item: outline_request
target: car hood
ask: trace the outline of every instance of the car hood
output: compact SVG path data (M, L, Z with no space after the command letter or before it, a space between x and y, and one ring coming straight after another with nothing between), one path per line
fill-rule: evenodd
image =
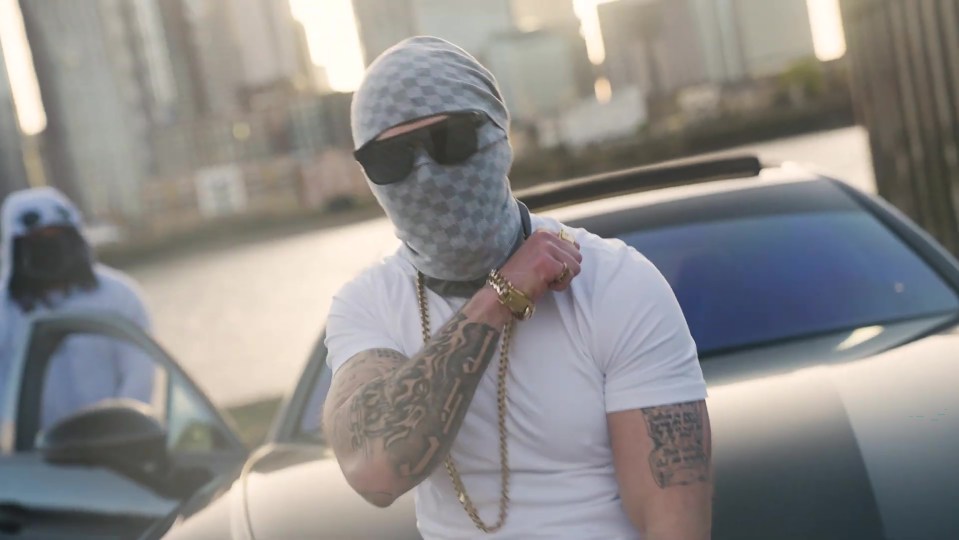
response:
M327 538L341 540L379 538L388 538L400 540L418 539L412 495L403 496L387 509L378 509L367 502L348 485L332 453L314 446L296 445L278 445L265 448L254 457L245 475L245 492L249 523L253 538Z
M959 499L959 330L954 327L888 350L898 337L913 334L924 325L936 326L936 319L885 326L878 326L813 340L705 360L702 365L709 384L715 470L714 538L721 539L930 539L959 538L959 518L955 517Z
M714 540L806 540L939 540L959 537L959 521L956 517L959 489L959 327L916 338L942 326L948 318L942 317L855 330L703 360L702 366L709 385L715 471ZM252 455L239 476L225 482L182 514L167 539L232 538L418 539L412 495L408 493L385 511L369 505L349 487L331 454L313 445L270 445Z
M366 502L349 486L331 453L319 446L302 444L271 444L258 450L241 469L204 489L144 538L171 540L197 540L211 538L250 540L289 538L306 538L343 540L381 538L404 540L420 540L416 527L412 494L404 495L387 509L379 509Z

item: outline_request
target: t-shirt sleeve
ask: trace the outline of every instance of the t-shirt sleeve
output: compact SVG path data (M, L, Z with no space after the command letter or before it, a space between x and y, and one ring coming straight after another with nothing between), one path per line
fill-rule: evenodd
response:
M632 248L620 243L603 263L602 279L597 280L593 304L595 343L598 358L605 375L605 407L607 412L613 412L700 400L706 398L706 388L695 345L680 307L670 286L655 266Z
M384 349L401 350L395 340L390 337L383 307L383 292L377 287L372 275L368 271L346 285L334 296L328 316L326 333L327 363L334 375L350 359L360 352L372 349Z

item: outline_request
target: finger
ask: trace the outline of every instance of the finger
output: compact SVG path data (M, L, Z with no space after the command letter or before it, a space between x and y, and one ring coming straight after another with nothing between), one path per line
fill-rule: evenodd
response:
M580 246L574 235L569 229L563 228L558 231L542 228L536 230L533 234L539 236L543 236L549 239L553 244L557 241L574 246L578 249Z
M559 239L555 234L551 234L548 242L550 249L549 253L560 260L566 260L559 257L569 256L578 263L582 263L582 255L578 245L573 244L564 240Z
M580 246L575 237L573 233L568 229L564 227L559 230L556 234L560 239L579 248Z
M554 278L548 285L551 290L560 291L567 289L572 281L581 271L581 264L575 259L567 254L563 254L556 258L557 267L557 271Z

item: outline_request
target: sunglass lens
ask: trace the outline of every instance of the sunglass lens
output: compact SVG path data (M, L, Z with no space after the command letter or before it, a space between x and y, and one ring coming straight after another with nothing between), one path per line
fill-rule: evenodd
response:
M438 163L444 165L452 165L461 163L475 154L478 148L477 127L471 117L452 117L445 122L438 124L430 130L430 146L429 150L432 158Z
M406 178L412 170L415 156L409 145L387 140L374 143L357 152L357 158L363 167L369 179L374 183L380 185L385 185L398 182Z

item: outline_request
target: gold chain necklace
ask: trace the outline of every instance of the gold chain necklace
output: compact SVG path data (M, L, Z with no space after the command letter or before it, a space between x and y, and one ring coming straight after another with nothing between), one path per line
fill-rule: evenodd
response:
M496 532L503 527L508 513L510 472L508 464L508 452L506 426L506 385L509 360L509 346L514 320L510 319L505 325L500 344L500 357L497 381L498 424L501 470L501 492L498 521L493 526L487 526L480 517L478 511L467 493L451 454L446 459L445 466L462 506L477 528L486 533ZM416 286L424 344L428 343L431 337L429 313L424 284L425 278L421 272L417 275Z

